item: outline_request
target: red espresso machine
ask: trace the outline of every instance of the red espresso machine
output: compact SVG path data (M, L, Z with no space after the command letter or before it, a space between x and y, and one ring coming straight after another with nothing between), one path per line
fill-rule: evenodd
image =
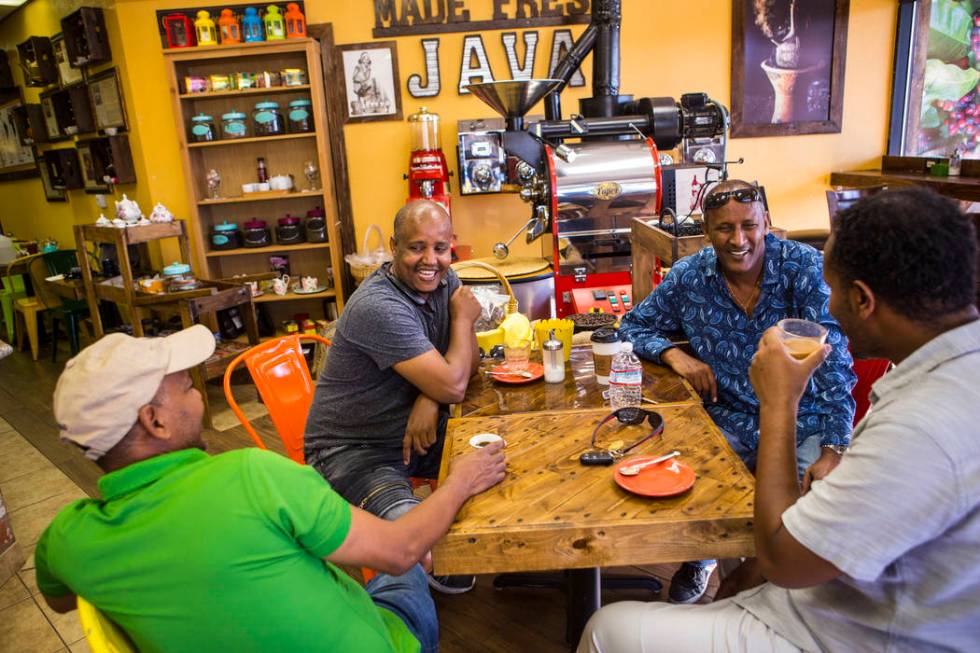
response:
M409 181L409 193L406 202L421 199L433 200L442 204L450 211L449 172L446 159L440 146L439 133L439 115L430 112L423 106L415 113L411 114L408 118L412 133L412 150L409 163L409 172L403 177Z

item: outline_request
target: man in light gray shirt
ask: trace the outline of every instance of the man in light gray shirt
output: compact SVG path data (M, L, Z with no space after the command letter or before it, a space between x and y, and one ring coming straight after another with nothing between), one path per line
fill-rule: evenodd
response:
M827 347L798 362L790 357L773 330L763 335L749 375L762 406L755 506L755 538L760 570L767 582L707 606L676 606L631 602L609 605L591 618L578 651L867 651L980 650L980 314L976 308L977 248L973 224L952 202L923 189L882 192L839 214L825 253L825 277L831 289L830 307L858 356L890 358L897 366L873 386L871 411L853 432L852 445L837 468L803 495L797 483L794 433L797 405L814 370L825 360Z

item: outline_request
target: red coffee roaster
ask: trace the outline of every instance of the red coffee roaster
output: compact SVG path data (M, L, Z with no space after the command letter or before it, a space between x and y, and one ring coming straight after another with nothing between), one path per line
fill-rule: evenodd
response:
M409 181L409 191L407 202L420 199L432 200L441 203L450 211L449 172L446 159L440 146L439 135L439 115L428 111L423 105L417 112L410 115L408 120L412 133L412 150L409 163L409 172L403 177Z

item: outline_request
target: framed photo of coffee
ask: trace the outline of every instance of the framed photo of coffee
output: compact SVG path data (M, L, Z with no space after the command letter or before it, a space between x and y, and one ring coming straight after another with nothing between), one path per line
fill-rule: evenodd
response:
M112 68L89 78L88 83L88 88L95 119L97 129L112 134L127 128L125 110L116 68Z
M51 42L55 64L57 68L61 86L63 87L78 83L83 81L83 73L81 69L73 67L70 65L63 33L51 37Z

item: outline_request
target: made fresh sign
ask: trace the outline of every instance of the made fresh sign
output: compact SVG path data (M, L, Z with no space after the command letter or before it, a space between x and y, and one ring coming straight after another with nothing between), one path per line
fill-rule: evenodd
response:
M589 22L590 0L492 0L492 14L486 18L474 17L465 0L373 0L375 24L372 34L376 38L394 36L530 27L580 24Z

